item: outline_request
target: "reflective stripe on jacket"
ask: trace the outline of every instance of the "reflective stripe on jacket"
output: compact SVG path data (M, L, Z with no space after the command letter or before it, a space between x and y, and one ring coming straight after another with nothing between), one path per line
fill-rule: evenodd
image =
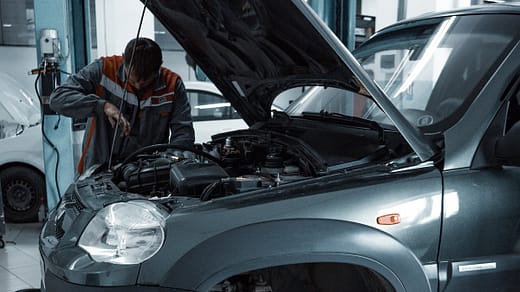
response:
M54 90L50 97L50 107L57 112L75 118L88 118L83 143L83 151L78 166L78 173L95 164L106 163L109 159L114 132L103 110L105 102L109 102L122 109L122 113L131 125L130 135L121 138L118 131L115 141L113 159L123 158L141 147L161 143L169 143L188 147L192 146L194 139L194 134L189 104L184 86L180 77L175 73L163 67L160 70L159 76L153 85L142 92L136 92L129 85L125 94L124 88L126 80L122 56L112 56L100 58L69 77L65 82Z

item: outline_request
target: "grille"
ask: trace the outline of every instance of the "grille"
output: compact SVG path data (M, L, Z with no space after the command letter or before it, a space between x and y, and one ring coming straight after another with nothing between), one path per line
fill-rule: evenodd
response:
M74 192L71 197L71 204L73 204L74 208L78 211L80 211L86 208L81 202L76 193Z

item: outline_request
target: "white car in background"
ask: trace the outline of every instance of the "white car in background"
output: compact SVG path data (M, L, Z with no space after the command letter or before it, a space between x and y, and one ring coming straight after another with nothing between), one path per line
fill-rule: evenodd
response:
M229 101L223 96L213 83L201 81L184 81L185 86L190 104L195 134L195 143L201 143L210 141L212 135L219 133L248 128L248 126L235 109L231 105ZM304 89L296 89L279 96L273 101L272 110L283 111L286 106L304 92Z
M212 135L233 130L243 129L247 129L248 125L243 121L237 112L215 86L213 83L201 81L184 81L184 82L191 108L191 113L194 124L195 138L195 143L200 143L210 141Z
M19 83L9 75L0 72L0 172L1 192L6 220L13 222L24 222L37 220L40 205L45 201L45 186L44 165L42 153L43 147L42 143L40 105L39 101L27 94Z

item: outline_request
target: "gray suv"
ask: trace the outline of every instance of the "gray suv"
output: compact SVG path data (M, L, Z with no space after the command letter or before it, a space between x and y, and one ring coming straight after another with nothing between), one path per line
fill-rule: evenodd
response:
M102 165L91 168L70 187L41 230L42 291L483 291L517 291L520 284L520 65L520 6L501 4L428 15L398 23L379 32L351 54L302 0L183 1L148 0L148 8L165 25L251 127L215 135L212 140L189 149L175 149L163 144L145 147L109 169ZM271 102L282 92L295 86L309 89L284 112L271 111ZM179 155L177 150L190 151L193 155Z

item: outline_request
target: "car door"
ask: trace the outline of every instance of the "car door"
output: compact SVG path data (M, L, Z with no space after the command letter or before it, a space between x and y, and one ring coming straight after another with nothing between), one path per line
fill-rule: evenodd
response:
M439 261L440 273L440 291L517 291L520 286L520 224L520 166L503 166L494 158L496 141L515 123L520 120L519 87L520 79L507 94L508 102L504 102L481 142L470 169L460 169L444 173L444 217Z

